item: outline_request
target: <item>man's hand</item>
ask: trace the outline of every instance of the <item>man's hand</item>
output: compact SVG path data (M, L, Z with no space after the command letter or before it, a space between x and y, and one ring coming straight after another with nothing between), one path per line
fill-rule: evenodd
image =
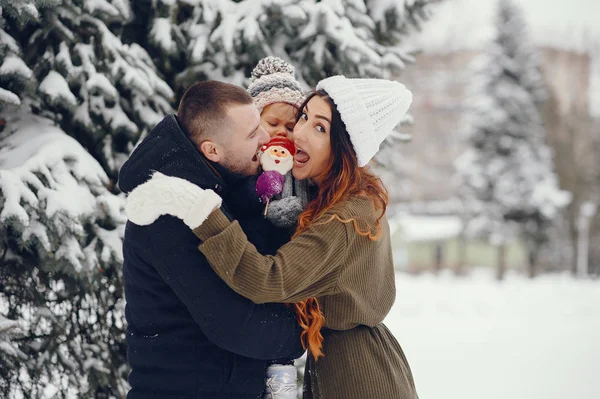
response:
M140 225L147 225L152 223L162 215L172 215L182 220L191 230L202 224L214 210L221 206L222 199L212 190L206 190L186 180L175 177L167 176L159 172L155 172L150 180L142 184L129 193L125 209L128 217L133 223Z

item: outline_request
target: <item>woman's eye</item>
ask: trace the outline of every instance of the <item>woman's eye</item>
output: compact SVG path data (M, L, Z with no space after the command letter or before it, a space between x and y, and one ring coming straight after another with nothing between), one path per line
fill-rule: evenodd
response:
M307 119L308 118L306 113L304 111L299 118L306 121Z
M316 129L320 132L323 133L325 133L326 130L325 129L322 125L317 125Z

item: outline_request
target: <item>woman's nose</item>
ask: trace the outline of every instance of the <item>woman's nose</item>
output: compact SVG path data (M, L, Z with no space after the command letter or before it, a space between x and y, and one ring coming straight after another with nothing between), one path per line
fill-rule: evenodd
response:
M304 138L304 131L303 126L300 126L300 124L296 124L296 125L293 130L292 135L294 142L296 139L300 139Z

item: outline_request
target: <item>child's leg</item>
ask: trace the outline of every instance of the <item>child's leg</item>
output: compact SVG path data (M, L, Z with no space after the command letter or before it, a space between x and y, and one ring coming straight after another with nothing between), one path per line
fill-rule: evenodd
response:
M297 399L297 372L295 366L293 364L272 364L267 369L266 384L266 388L264 396L264 399Z

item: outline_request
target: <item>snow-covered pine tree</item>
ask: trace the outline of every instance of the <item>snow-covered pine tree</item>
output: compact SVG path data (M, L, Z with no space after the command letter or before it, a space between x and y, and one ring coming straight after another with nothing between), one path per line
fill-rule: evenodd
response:
M182 1L160 0L144 0L133 3L139 42L148 48L156 63L179 98L187 86L199 80L218 79L244 86L247 78L259 59L267 55L276 55L296 65L297 78L309 87L315 85L322 78L335 74L343 74L349 77L386 77L399 76L407 64L413 61L412 48L403 45L403 39L429 17L431 5L440 0L325 0L321 1L311 0L188 0ZM394 201L407 196L407 167L397 155L397 145L403 145L402 140L391 139L386 142L385 148L377 157L377 170L391 189ZM403 184L388 184L399 181Z
M65 131L83 145L100 163L113 179L137 140L142 129L153 127L165 114L171 111L170 101L173 94L171 89L158 75L152 61L146 51L136 43L125 44L120 35L132 18L128 0L96 0L92 1L76 0L61 1L53 0L29 1L29 7L21 6L25 10L31 10L32 21L24 25L14 18L6 19L5 31L20 48L21 58L34 73L27 79L36 81L34 89L39 101L32 105L34 112L38 110L57 122ZM16 12L7 12L9 17Z
M514 234L520 233L526 245L529 256L529 275L533 277L537 257L542 246L547 240L548 229L570 198L569 194L560 190L553 170L552 155L545 141L545 132L538 107L543 98L544 92L534 49L527 38L526 25L520 10L511 0L500 0L497 17L497 35L484 56L476 62L469 128L469 138L470 146L457 162L459 189L470 212L470 226L473 231L489 236L501 246ZM502 268L498 276L502 279Z
M29 398L57 392L57 397L121 396L126 389L121 263L121 241L124 221L122 197L115 195L115 174L141 134L171 110L172 86L180 95L191 82L212 77L243 85L257 61L265 55L277 55L297 65L305 65L299 78L312 86L326 74L343 73L349 76L380 75L413 59L409 51L400 47L399 39L406 28L417 23L430 0L397 2L342 0L143 0L132 2L125 0L0 0L0 245L0 312L19 323L21 333L16 341L4 334L1 341L22 352L6 371L6 388L12 394L19 391Z
M20 330L17 322L6 318L0 313L0 395L7 398L10 397L10 386L9 382L15 369L18 369L17 362L26 358L25 354L22 353L16 343L12 342L13 338L19 334Z
M153 126L165 114L172 111L169 102L173 92L158 75L150 56L142 47L130 41L122 34L131 18L128 0L36 0L15 2L0 0L0 176L0 312L19 323L22 334L10 344L22 356L12 357L10 367L2 368L3 388L12 398L19 392L25 397L39 397L56 393L55 397L122 397L127 390L121 244L124 226L123 197L116 194L114 183L119 168L143 130Z
M289 61L296 66L300 80L313 87L322 78L335 74L344 74L349 77L378 77L402 70L406 64L413 61L411 49L402 47L402 39L407 31L420 27L420 22L429 15L429 5L440 0L380 1L348 0L201 0L172 1L168 0L154 0L155 7L150 7L150 0L133 3L134 12L138 19L136 23L146 35L146 39L140 38L150 49L156 64L166 73L167 81L179 92L196 80L217 79L243 85L257 61L267 55L274 55Z

